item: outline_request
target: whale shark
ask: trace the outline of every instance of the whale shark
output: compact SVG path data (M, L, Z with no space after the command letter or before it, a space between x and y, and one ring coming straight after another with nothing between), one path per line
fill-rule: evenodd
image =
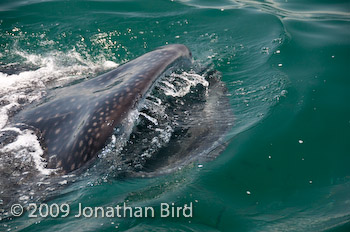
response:
M48 168L58 169L63 174L74 171L95 158L100 150L105 146L107 140L112 136L114 128L118 126L138 104L160 76L176 63L186 60L191 61L191 53L185 45L175 44L161 47L124 64L111 71L91 79L62 88L54 90L39 102L33 103L14 116L12 122L32 128L38 133Z

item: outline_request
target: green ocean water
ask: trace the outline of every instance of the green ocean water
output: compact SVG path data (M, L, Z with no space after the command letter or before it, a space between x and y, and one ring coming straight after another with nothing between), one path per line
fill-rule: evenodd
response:
M11 86L16 90L29 87L20 85L29 78L39 89L57 86L57 78L92 77L111 69L110 64L122 64L158 47L168 44L181 43L189 47L196 62L203 64L210 64L221 73L221 79L226 84L235 122L226 136L227 145L217 158L209 162L195 163L175 172L150 178L95 179L87 174L82 180L68 186L47 203L70 204L71 214L64 218L41 217L29 218L27 212L22 217L0 220L0 231L280 231L347 231L350 227L350 52L350 3L346 1L303 1L299 0L277 1L201 1L197 0L169 1L165 0L139 1L98 0L84 1L42 0L10 1L2 0L0 4L0 68L1 73L0 88L5 86L5 78L19 78L19 82ZM159 212L161 203L173 203L178 206L193 203L193 217L116 218L100 217L94 218L74 217L78 212L79 203L86 206L114 206L122 202L135 206L152 206Z

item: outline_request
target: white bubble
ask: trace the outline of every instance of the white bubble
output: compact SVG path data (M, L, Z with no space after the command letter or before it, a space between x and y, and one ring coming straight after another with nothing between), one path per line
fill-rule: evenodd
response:
M7 145L0 149L0 152L14 154L14 158L20 160L21 162L29 164L32 163L34 164L36 169L41 173L45 175L49 175L56 170L54 169L50 169L46 168L46 160L42 157L44 153L39 142L38 138L33 131L27 129L22 131L17 128L8 127L4 130L10 130L15 131L18 135L15 141L11 143L7 144Z

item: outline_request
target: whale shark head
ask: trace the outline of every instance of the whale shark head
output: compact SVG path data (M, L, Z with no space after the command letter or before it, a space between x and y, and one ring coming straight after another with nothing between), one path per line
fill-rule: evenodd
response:
M120 124L137 105L154 83L168 68L181 61L191 59L191 53L185 45L175 44L158 48L116 68L116 69L92 79L53 91L42 101L30 105L13 118L13 123L20 123L36 129L40 135L41 143L45 151L45 157L48 163L48 168L55 168L60 169L62 173L68 173L80 167L95 157L111 136L114 128Z

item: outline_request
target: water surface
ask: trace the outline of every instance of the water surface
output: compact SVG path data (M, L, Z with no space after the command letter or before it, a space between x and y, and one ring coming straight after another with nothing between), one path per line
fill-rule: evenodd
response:
M113 206L122 202L137 206L154 206L157 210L162 202L184 205L193 202L193 218L76 218L72 216L65 218L28 218L28 214L18 218L1 220L0 229L6 231L44 231L48 230L67 231L113 231L117 230L144 231L180 230L185 231L322 231L332 229L339 231L349 229L350 211L350 170L348 166L350 159L350 108L348 102L350 98L350 63L350 6L348 1L237 1L160 0L148 1L97 1L49 1L29 0L23 1L1 1L0 6L0 127L4 128L9 118L20 106L41 98L48 89L64 86L75 80L94 77L160 46L173 43L186 44L192 52L195 62L203 66L209 65L221 73L220 77L227 87L233 125L227 125L229 131L225 133L226 147L215 160L204 162L194 162L175 172L149 178L116 178L103 175L95 177L96 172L84 172L80 180L63 188L49 203L69 203L72 209L72 215L77 213L79 203L89 206Z

